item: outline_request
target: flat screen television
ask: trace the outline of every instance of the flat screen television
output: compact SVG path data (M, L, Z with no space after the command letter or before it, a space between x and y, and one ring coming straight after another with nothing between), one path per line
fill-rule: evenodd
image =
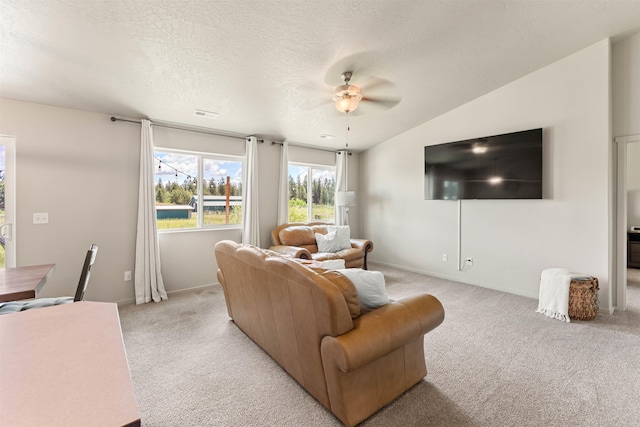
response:
M542 177L543 159L542 128L434 145L424 147L425 170L424 191L426 200L500 199L543 199Z

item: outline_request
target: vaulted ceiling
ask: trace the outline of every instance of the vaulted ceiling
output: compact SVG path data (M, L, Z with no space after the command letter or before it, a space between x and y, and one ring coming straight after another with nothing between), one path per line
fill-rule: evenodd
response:
M358 151L369 148L456 107L601 40L640 30L640 0L468 0L446 1L416 0L353 0L349 1L285 0L92 0L0 0L0 97L104 113L131 118L146 118L331 148L349 147ZM351 83L360 87L365 100L348 118L351 129L347 137L345 114L337 113L331 97L343 71L353 71ZM218 113L216 120L195 116L195 109ZM321 139L323 134L336 136L331 140Z

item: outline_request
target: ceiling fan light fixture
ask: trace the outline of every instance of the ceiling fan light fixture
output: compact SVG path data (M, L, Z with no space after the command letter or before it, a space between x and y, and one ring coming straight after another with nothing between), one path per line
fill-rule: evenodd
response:
M362 96L358 87L354 85L341 85L337 87L336 86L335 92L336 90L335 96L339 98L344 96L357 97L362 98Z
M358 106L359 99L346 96L336 100L335 105L337 110L343 113L348 113L356 110Z
M359 101L363 98L362 97L360 90L357 86L348 84L351 77L351 72L346 72L341 75L346 84L336 87L334 98L336 109L343 113L348 113L357 109Z

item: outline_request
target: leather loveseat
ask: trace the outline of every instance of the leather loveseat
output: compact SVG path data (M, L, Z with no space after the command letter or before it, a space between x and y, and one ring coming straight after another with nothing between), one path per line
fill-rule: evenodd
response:
M362 239L350 239L352 247L335 252L319 252L316 240L315 233L327 235L329 224L322 222L311 222L309 223L291 223L280 225L273 229L271 233L273 244L269 249L278 252L286 254L296 258L319 261L338 259L344 259L346 268L360 268L367 269L367 254L373 250L373 244L370 240Z
M219 269L217 275L224 292L229 316L242 331L265 351L308 392L347 426L352 426L364 420L423 379L426 374L424 347L424 335L439 325L444 320L444 309L438 300L431 295L421 294L394 301L362 314L360 309L357 291L353 283L337 271L310 268L309 263L278 254L271 251L229 241L222 241L215 245L215 254Z

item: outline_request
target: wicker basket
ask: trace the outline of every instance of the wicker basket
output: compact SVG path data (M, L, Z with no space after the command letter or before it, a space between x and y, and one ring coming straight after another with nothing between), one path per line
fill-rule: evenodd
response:
M571 320L592 320L596 318L598 310L598 294L599 288L598 279L594 277L584 279L572 279L570 283L569 302L568 313Z

